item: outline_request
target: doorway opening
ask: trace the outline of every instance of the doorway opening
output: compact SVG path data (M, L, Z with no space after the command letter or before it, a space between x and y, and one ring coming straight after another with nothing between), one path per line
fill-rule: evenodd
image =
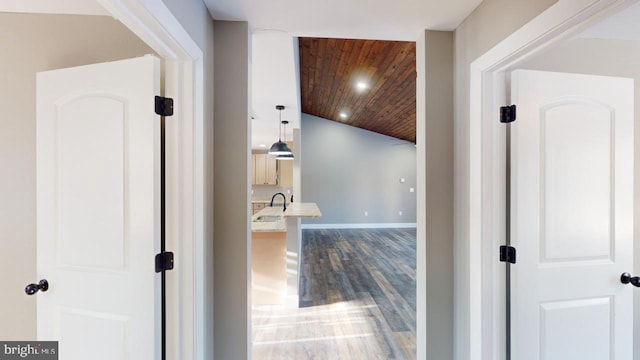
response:
M177 111L182 121L168 129L169 133L174 135L168 143L168 152L178 154L177 149L195 141L195 146L186 146L187 151L182 151L172 160L180 162L183 167L179 168L170 162L169 169L182 183L170 182L168 191L177 199L181 199L169 216L169 224L172 234L170 240L172 248L178 251L184 246L202 247L202 208L197 201L183 194L192 194L197 197L202 193L195 180L203 171L196 161L192 164L189 159L200 158L197 134L202 124L202 111L197 110L201 103L203 89L193 80L202 74L202 53L174 17L166 21L160 26L153 22L168 11L164 5L144 9L140 8L131 9L128 5L113 5L109 0L104 0L94 6L100 13L91 13L87 18L99 23L105 19L124 29L121 24L109 17L95 16L96 15L110 15L129 25L131 30L146 41L143 42L136 38L138 44L148 43L147 48L154 49L166 62L165 73L168 74L165 94L174 98L177 104L182 104ZM180 325L170 331L170 351L178 356L190 357L194 354L202 354L204 350L203 344L196 344L195 339L203 334L202 316L187 316L201 311L204 297L197 297L195 289L188 288L180 295L185 299L193 299L185 302L186 306L173 301L169 306L179 317ZM118 58L93 59L94 55L107 54L108 45L103 49L97 48L95 38L102 31L88 32L89 27L75 27L72 34L43 45L44 49L69 46L69 52L58 55L48 66L54 64L58 67L81 65L83 61L93 62L108 61ZM196 266L201 267L204 262L187 252L181 253L187 263L194 264L194 269L184 268L175 273L175 286L185 280L195 283L204 282L200 274L196 274ZM87 53L75 52L69 38L88 38L94 36L90 45L86 44ZM34 316L31 321L21 321L12 329L23 329L27 332L33 333ZM12 62L10 76L18 75L22 66L34 59L28 59L25 64L18 62ZM193 221L188 221L181 225L181 214L185 214L185 209L189 209L189 214L193 214ZM17 41L17 45L33 51L36 47L29 43ZM79 5L83 10L75 13L84 15L84 9L93 7L90 3L84 2ZM26 80L13 90L21 88L36 83L31 80ZM18 124L17 128L33 126L34 122L32 117L26 124ZM184 344L193 343L186 352L178 347L180 343ZM35 158L31 157L20 165L27 167ZM9 34L20 26L15 24L6 30ZM24 178L25 183L32 183L33 178L32 174ZM78 24L73 22L67 26L60 26L59 29L68 29ZM31 29L36 21L30 21L23 24ZM5 143L11 147L20 142L10 141ZM35 258L35 253L31 252L25 258ZM7 158L14 151L7 151L3 159ZM28 222L33 219L33 215L22 219ZM68 2L65 12L74 5ZM105 11L100 4L109 8L109 12ZM15 289L23 290L25 283ZM36 337L26 337L19 340L34 339ZM181 237L182 241L178 242L175 234ZM53 291L55 285L51 284L49 291ZM6 128L13 129L15 124L11 124ZM56 10L48 9L47 12L56 13ZM28 16L25 14L10 14L17 16ZM31 202L24 207L36 205ZM31 275L27 283L33 282ZM117 44L113 44L114 48L120 49ZM130 47L130 42L122 41ZM35 227L29 231L33 235ZM44 30L39 36L48 33ZM137 37L130 32L128 36ZM34 240L33 236L25 241ZM33 148L27 154L33 154ZM166 35L172 33L171 39ZM117 34L123 30L115 30ZM190 319L198 319L191 323ZM9 22L2 23L9 26ZM27 130L28 135L32 132Z
M472 318L471 329L485 329L477 336L471 335L470 350L478 358L505 358L506 324L504 282L505 274L499 262L497 248L504 243L505 234L504 227L505 209L504 184L505 172L504 151L505 147L504 126L495 120L499 109L495 104L504 105L510 104L520 78L518 72L541 71L559 76L560 72L574 78L585 76L591 78L615 77L634 78L634 74L629 71L631 64L638 64L638 60L631 56L615 59L626 51L612 53L612 57L601 51L596 54L595 50L612 49L623 41L633 51L633 39L628 37L631 32L620 37L630 27L621 24L626 16L632 16L634 5L617 3L606 7L591 8L585 11L577 5L574 9L551 9L541 15L540 20L546 16L556 16L555 21L562 19L554 32L541 32L534 36L535 30L525 36L524 32L514 34L513 38L523 42L517 49L498 46L475 62L472 67L472 118L477 115L478 127L471 130L472 139L483 139L472 152L471 163L478 165L493 179L490 187L480 190L472 180L470 185L472 199L476 195L485 200L481 207L472 207L470 215L482 213L482 223L476 223L478 232L471 228L470 281L482 284L476 292L471 291L471 302L482 300L483 305L476 310L480 312ZM566 259L553 251L558 250L547 243L549 238L541 235L540 239L546 244L535 249L533 254L528 251L518 253L518 262L533 260L540 262L539 267L557 270ZM561 306L550 301L533 310L543 320L542 312L547 312L547 320L540 322L548 325L550 330L562 328L559 324L552 325L554 320L549 314L559 314L569 308L566 302ZM539 143L535 151L546 159L551 158L545 155L544 146L552 143L551 125L547 126L547 122L543 116L539 122L544 130L545 140ZM551 342L544 342L544 336L542 341L531 344L548 358L553 359L561 357L558 349L554 349ZM605 282L612 287L611 293L616 295L626 292L630 294L631 289L626 289L620 282L620 274L609 276ZM615 241L622 240L631 232L637 217L637 206L629 204L634 210L633 220L623 227L615 226L619 234ZM598 351L604 351L608 354L621 354L614 336L609 344L602 344ZM560 199L563 197L557 194L550 199L548 193L535 200L536 206ZM529 141L533 141L531 136L521 134L519 142L512 145L512 149L516 148ZM535 182L549 178L532 175L530 184L532 193L537 193ZM534 207L529 218L537 221L545 218L544 212L537 212ZM597 263L600 255L584 255L579 260ZM535 228L548 234L551 230L549 223L541 222ZM605 220L613 224L627 215L631 216L629 212L620 212L620 216ZM584 137L573 137L581 134L582 128L570 133L570 143L575 139L584 139ZM543 28L542 21L532 23L529 30ZM517 310L511 310L511 323L523 320L521 316L513 318ZM589 96L591 102L584 102L595 106L602 103ZM485 92L492 95L484 96L477 92L481 88L492 90ZM583 224L593 224L597 222L582 219L577 222ZM633 183L626 184L634 188L637 177L636 172L633 176ZM609 161L619 167L618 158L613 157ZM612 295L611 309L619 304ZM616 208L618 200L613 200L609 208ZM621 256L617 255L612 251L607 253L619 260ZM553 162L562 157L560 152L558 157L544 166L551 166ZM578 117L586 121L583 125L587 126L589 118L585 116ZM518 268L518 263L511 267L523 272L525 267ZM521 208L519 213L512 211L510 216L518 216L522 214ZM562 98L565 102L578 97L572 96ZM630 155L637 159L637 153L630 149ZM616 143L617 138L611 135L611 144ZM593 229L587 233L593 236L598 231ZM587 299L588 295L583 295L573 299ZM597 147L597 143L592 143L586 149ZM583 243L582 250L587 249L591 246ZM525 119L519 126L526 127L526 114ZM522 286L515 283L516 279L512 279L512 286ZM558 170L566 170L568 166L560 166ZM606 20L602 20L615 13L620 13ZM617 175L612 175L610 182L615 181ZM597 164L597 156L593 158L592 164ZM512 240L518 232L511 231ZM616 320L612 316L610 324L614 324ZM518 219L518 225L527 220ZM613 335L613 326L607 329ZM549 107L538 114L545 114ZM576 149L577 145L566 148ZM564 80L556 83L564 85ZM536 159L535 164L543 163ZM576 260L571 264L578 266ZM554 294L558 300L560 294ZM631 349L633 340L627 349ZM623 154L621 150L615 154ZM637 294L632 295L635 300ZM481 179L487 180L486 176Z
M304 218L285 228L287 243L293 233L297 251L288 251L286 261L295 262L287 274L295 278L294 309L275 308L264 302L258 310L254 305L261 300L254 289L253 329L254 335L253 351L255 358L291 347L316 348L325 341L344 357L344 349L359 348L354 355L378 351L373 357L397 356L404 358L416 358L416 198L415 95L415 43L338 39L292 38L289 34L253 34L254 103L263 98L254 94L262 76L254 71L260 65L259 37L284 37L289 46L293 43L295 63L292 68L294 101L265 104L267 118L278 119L273 109L277 103L294 109L282 118L291 121L299 127L283 137L293 139L294 155L291 188L276 189L273 185L253 185L253 197L263 196L267 207L274 192L283 192L290 207L289 189L295 202L313 202L322 214L320 218ZM366 57L367 53L380 63L378 73L364 60L341 75L327 64L310 69L309 60L315 65L318 59L331 59L337 64L356 56ZM335 116L313 112L308 106L309 101L321 102L336 109ZM405 139L381 134L384 126L389 130L402 130L412 133ZM254 104L253 137L265 118ZM260 143L264 154L277 137L254 144L254 155L260 155ZM366 115L360 114L360 127L354 126L357 112L368 112L372 128L365 131ZM363 255L375 253L388 260L376 264ZM309 73L314 71L324 80L310 87ZM389 105L385 112L374 106L376 96ZM328 55L312 55L319 47L336 50ZM318 326L293 325L296 318L305 319ZM262 212L258 198L251 206L258 218ZM382 95L385 86L396 90L395 97ZM377 317L386 325L377 328L369 322ZM332 321L343 314L353 314L344 322ZM278 319L287 322L287 329L279 328ZM402 51L390 51L393 46L401 47ZM390 65L395 57L401 64ZM296 331L296 326L303 326L305 331ZM281 196L274 201L281 207ZM252 247L257 247L255 232ZM277 80L285 77L272 74ZM258 278L254 267L253 278ZM279 333L271 338L271 332Z
M6 280L12 288L19 289L36 280L36 111L36 72L136 57L152 53L151 49L114 19L103 16L91 16L15 13L0 13L5 31L17 34L4 47L7 51L1 70L6 78L3 97L11 106L11 115L4 118L7 138L3 143L9 145L3 153L6 158L6 169L16 177L6 177L6 188L14 189L2 204L2 212L7 220L12 219L3 228L12 233L20 234L21 242L7 243L6 252L15 254L16 263L8 263L4 274L11 274ZM3 317L16 326L3 327L6 333L0 338L22 340L36 338L36 297L27 298L23 292L8 292L5 297L6 305L2 310L8 312ZM95 35L99 33L109 34L101 38L103 46L95 48ZM84 28L85 32L78 32L77 28Z

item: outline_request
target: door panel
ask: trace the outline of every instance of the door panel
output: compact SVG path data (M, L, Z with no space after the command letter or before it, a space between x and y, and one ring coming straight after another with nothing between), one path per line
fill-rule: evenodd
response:
M154 96L159 94L159 60L153 56L38 73L37 80L37 270L39 278L47 278L51 289L37 294L38 339L59 340L60 358L64 360L97 359L159 359L159 304L160 278L155 272L154 256L159 250L160 219L159 215L160 183L160 122L154 111Z
M59 104L59 116L54 125L55 140L57 147L55 156L58 162L53 186L58 189L58 221L59 231L58 246L56 250L60 266L74 266L91 268L124 269L125 263L126 247L125 216L128 200L125 194L125 145L128 141L124 130L128 120L124 115L125 104L122 100L109 98L99 95L94 95L70 100L63 104Z
M518 262L512 268L512 354L514 359L632 359L633 287L620 283L620 274L633 271L633 206L633 79L519 70L512 73L512 101L518 105L518 119L512 125L512 242L518 251Z
M96 349L100 349L100 358L123 359L131 358L127 346L127 332L131 330L129 324L129 317L100 312L80 310L76 308L62 308L60 311L59 327L60 325L60 344L64 344L65 349L72 349L73 355L65 353L60 354L66 358L80 358L91 359L95 358ZM91 336L78 336L78 329L91 329Z
M611 137L613 124L612 110L600 104L593 104L581 98L573 98L541 109L541 178L540 184L542 195L541 213L544 217L542 221L542 262L582 260L588 258L609 258L612 243L611 223L612 179L614 144ZM580 136L572 136L578 128Z
M612 306L610 297L550 302L541 304L541 332L542 336L540 344L542 359L610 359L611 349L612 320L611 316ZM589 319L588 323L583 323L583 319ZM576 327L577 324L583 324L583 326ZM571 344L581 344L577 347Z

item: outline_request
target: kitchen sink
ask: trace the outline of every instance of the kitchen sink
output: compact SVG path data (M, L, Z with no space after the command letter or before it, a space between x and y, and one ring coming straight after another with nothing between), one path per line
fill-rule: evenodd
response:
M255 219L254 222L275 222L280 220L281 218L281 216L275 215L262 215L264 216L260 216Z

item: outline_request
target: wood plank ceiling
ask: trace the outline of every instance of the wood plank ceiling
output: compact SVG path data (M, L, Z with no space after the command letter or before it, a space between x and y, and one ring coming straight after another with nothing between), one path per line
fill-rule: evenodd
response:
M300 57L300 73L302 112L408 141L414 142L416 137L416 51L415 42L317 38L301 38L299 39Z

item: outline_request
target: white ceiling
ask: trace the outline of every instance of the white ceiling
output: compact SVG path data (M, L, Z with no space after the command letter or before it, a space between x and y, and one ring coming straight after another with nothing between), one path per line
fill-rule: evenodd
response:
M591 26L576 36L580 38L614 39L623 40L640 40L640 3L636 3L618 13L608 17L600 22Z
M300 120L301 112L299 100L299 80L297 46L297 40L285 32L273 31L259 31L252 34L252 74L251 78L252 96L252 149L262 149L261 144L267 148L278 140L279 131L279 112L275 109L275 105L284 105L286 109L282 113L282 119L291 122L286 127L286 133L281 140L293 141L293 128L300 128Z
M25 13L40 13L63 14L92 15L110 15L94 0L1 0L0 11L4 12Z
M215 20L247 21L254 30L271 29L285 31L295 36L309 37L356 38L366 39L415 41L423 29L442 30L452 30L480 4L481 0L323 0L316 1L303 0L204 0Z

